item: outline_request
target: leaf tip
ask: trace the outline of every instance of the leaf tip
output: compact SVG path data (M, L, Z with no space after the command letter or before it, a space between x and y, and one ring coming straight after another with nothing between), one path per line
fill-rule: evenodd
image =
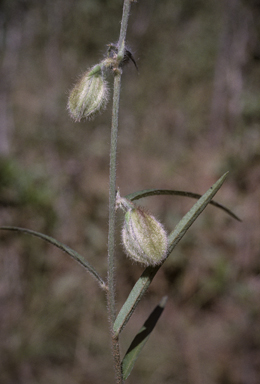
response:
M165 308L168 298L167 294L166 296L163 297L160 302L159 305L161 308Z

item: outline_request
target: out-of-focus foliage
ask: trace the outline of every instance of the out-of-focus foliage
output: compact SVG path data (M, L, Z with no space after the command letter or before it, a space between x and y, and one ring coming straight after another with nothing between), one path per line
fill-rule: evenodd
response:
M130 341L159 298L169 293L166 310L129 378L128 383L221 384L258 384L260 375L260 333L259 329L260 261L259 229L260 225L260 45L260 4L258 0L207 0L140 0L133 4L129 26L128 43L138 64L139 74L131 63L124 70L120 116L118 183L122 195L146 188L178 189L202 193L222 174L229 169L230 175L215 199L237 212L244 222L238 223L213 207L208 207L175 250L152 284L148 294L122 334L123 350L127 349ZM116 41L119 33L122 0L5 0L0 3L0 55L1 71L0 94L0 195L1 225L22 226L49 234L82 253L105 278L106 270L109 142L110 138L110 109L91 122L73 123L66 110L68 92L81 74L100 60L106 51L106 44ZM65 383L96 383L113 382L104 295L84 271L65 255L37 239L5 232L1 234L0 279L0 382L6 384ZM171 230L194 202L188 199L161 196L148 198L141 202ZM118 236L118 309L143 269L125 258Z

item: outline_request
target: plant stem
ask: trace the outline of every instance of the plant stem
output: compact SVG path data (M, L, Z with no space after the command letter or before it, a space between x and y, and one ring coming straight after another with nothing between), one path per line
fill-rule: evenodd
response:
M122 384L122 377L120 355L119 344L118 337L114 338L113 325L116 317L115 304L115 252L115 221L116 185L116 162L117 148L118 126L118 118L120 94L121 82L121 71L117 71L114 78L114 88L113 103L112 118L111 137L110 160L110 170L109 193L109 223L108 246L108 290L107 294L108 308L108 313L112 342L112 350L117 384Z
M107 297L108 305L108 313L112 342L112 348L115 372L116 374L116 384L123 384L121 365L119 342L118 337L115 337L113 327L116 315L115 304L115 215L116 193L116 164L117 148L118 126L118 119L122 71L119 69L115 69L114 76L114 84L113 105L112 114L111 137L110 160L109 196L109 222L108 245L108 277L107 275L108 289ZM118 59L124 55L125 36L126 36L127 27L131 4L132 0L124 0L123 12L118 47Z
M118 54L121 55L123 54L122 50L124 49L124 45L127 29L128 21L130 13L131 3L134 0L125 0L124 2L122 19L121 24L120 35L118 45Z
M118 116L120 95L121 77L121 72L118 71L114 78L114 88L113 103L112 118L111 137L110 160L110 170L109 193L109 223L108 246L108 300L109 320L112 327L115 319L115 285L114 281L115 269L114 261L115 247L115 211L116 189L116 163L117 147L118 125Z

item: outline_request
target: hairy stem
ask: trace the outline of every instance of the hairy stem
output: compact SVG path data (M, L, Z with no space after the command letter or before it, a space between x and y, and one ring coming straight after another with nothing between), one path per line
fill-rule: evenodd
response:
M124 2L122 19L121 24L120 35L118 45L118 54L122 56L123 56L123 53L125 40L127 29L128 21L130 13L131 3L134 0L125 0Z
M123 377L121 365L120 349L118 337L112 337L112 348L114 365L116 380L116 384L123 384Z
M114 258L115 254L115 211L116 189L116 163L117 147L118 125L118 116L120 95L121 77L121 72L118 71L114 78L114 86L113 105L112 118L111 137L110 160L110 171L109 194L109 223L108 246L108 301L109 319L112 327L115 319L115 264Z
M112 116L111 137L110 160L109 198L109 222L108 245L108 291L107 295L108 307L108 314L111 332L114 367L116 375L116 384L123 384L121 365L119 342L118 337L115 337L113 327L116 315L115 304L115 221L116 185L116 164L117 148L118 126L118 119L122 71L115 67L114 76L114 84L113 105ZM118 47L118 61L124 54L125 39L132 0L124 0L123 12Z
M109 192L109 222L108 245L108 278L107 276L108 284L107 298L108 306L108 316L110 325L110 329L112 341L112 350L115 374L116 376L116 384L123 384L121 365L119 342L118 337L114 337L113 325L116 317L115 304L115 231L115 223L116 185L116 168L118 125L118 118L121 83L121 71L117 71L114 78L114 88L113 103L112 118L111 137L110 160L110 169Z

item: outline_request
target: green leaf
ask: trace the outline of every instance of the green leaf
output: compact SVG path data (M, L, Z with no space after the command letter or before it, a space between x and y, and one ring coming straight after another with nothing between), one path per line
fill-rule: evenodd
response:
M199 199L185 216L181 220L176 226L174 230L170 234L168 237L168 254L170 254L174 248L184 235L192 224L206 207L217 192L220 188L224 182L227 176L228 172L226 172L203 196Z
M123 379L126 380L130 374L139 355L160 317L165 307L167 300L167 296L165 296L155 308L143 325L133 340L124 357L122 361L122 367Z
M42 239L48 242L67 253L68 254L75 260L80 264L90 273L97 279L101 287L101 288L106 289L106 284L94 268L78 253L66 245L49 236L29 229L17 227L9 226L2 226L0 229L5 230L17 231L18 232L29 234Z
M155 189L148 189L139 191L126 195L125 198L132 201L140 199L146 197L160 195L169 195L182 196L191 198L198 199L202 197L202 195L195 193L184 191L177 190ZM241 219L225 206L213 200L208 203L224 211L229 215L235 219L239 221L243 221Z
M135 284L126 300L118 314L116 319L114 323L113 329L116 337L123 329L127 323L134 311L136 307L148 288L157 272L160 269L161 265L158 266L154 267L150 266L146 268L140 277Z
M113 327L116 336L120 333L127 323L139 302L147 290L158 270L159 270L163 263L161 265L154 267L149 266L144 271L134 286L129 295L118 314ZM197 201L191 209L182 219L168 237L168 248L167 257L168 257L176 245L181 239L192 224L204 209L217 192L224 182L227 176L228 172L227 172Z

